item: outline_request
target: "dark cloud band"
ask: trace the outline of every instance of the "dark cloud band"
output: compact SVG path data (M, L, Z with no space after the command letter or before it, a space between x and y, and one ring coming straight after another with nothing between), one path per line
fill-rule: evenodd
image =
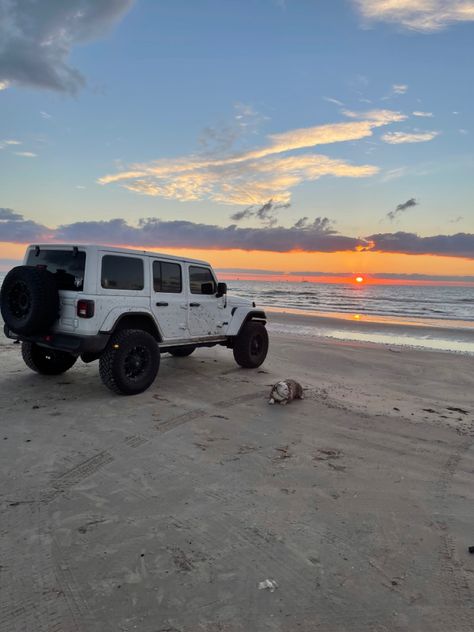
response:
M53 229L28 219L10 209L2 208L0 212L0 242L28 243L53 241L80 243L98 243L159 248L182 248L220 250L235 249L250 251L255 250L277 252L303 251L308 252L368 251L417 255L434 255L474 259L474 234L462 233L421 237L413 233L400 232L374 234L363 239L341 235L328 227L328 218L319 218L311 224L298 224L292 227L268 226L257 228L244 228L233 224L224 227L216 225L179 220L165 221L155 218L141 219L135 227L121 218L104 221L87 221L65 224Z
M385 233L372 235L366 238L371 242L371 250L388 253L398 253L418 255L432 255L458 257L474 259L474 234L466 233L459 233L451 235L439 235L427 237L421 237L413 233L401 232L394 233Z

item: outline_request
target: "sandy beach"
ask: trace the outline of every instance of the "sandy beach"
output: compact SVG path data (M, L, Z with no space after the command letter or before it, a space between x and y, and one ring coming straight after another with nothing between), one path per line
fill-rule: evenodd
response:
M474 449L474 357L466 355L309 336L304 317L272 313L270 354L260 370L247 371L235 365L230 351L220 348L201 350L183 360L163 354L159 376L152 388L138 397L114 397L99 381L97 363L77 365L63 376L48 378L33 374L24 366L17 346L0 337L0 417L1 421L0 632L214 632L413 631L466 632L473 629L474 556L467 551L474 542ZM299 380L305 388L305 399L284 407L266 404L270 385L285 376ZM276 589L259 589L259 583L268 579L276 582Z

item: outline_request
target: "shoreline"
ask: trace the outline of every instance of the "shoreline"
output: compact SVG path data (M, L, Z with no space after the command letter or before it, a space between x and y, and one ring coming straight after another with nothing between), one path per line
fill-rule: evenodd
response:
M340 320L350 322L363 322L373 324L377 324L398 325L406 327L421 327L437 329L464 330L472 330L474 333L474 320L456 319L447 319L424 317L388 316L376 314L366 314L351 312L325 311L321 311L292 307L284 307L269 305L260 305L266 310L270 312L289 314L299 316L308 316L323 319Z
M334 312L328 313L315 312L290 308L264 307L269 316L269 331L274 333L303 336L311 338L325 338L333 340L402 347L420 350L427 350L474 355L474 322L467 321L437 320L435 324L422 319L377 317L353 316Z

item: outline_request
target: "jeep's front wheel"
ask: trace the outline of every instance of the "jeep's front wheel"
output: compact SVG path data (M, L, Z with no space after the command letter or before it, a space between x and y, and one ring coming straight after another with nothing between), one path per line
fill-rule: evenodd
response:
M158 345L154 337L150 334L142 330L127 329L119 332L112 337L106 349L99 359L99 370L102 383L115 393L126 395L133 395L145 391L153 382L158 372L160 361L160 355Z
M59 375L65 372L73 366L77 359L75 356L63 351L46 348L31 342L26 341L22 343L21 350L23 359L26 365L32 370L40 374L47 375Z
M259 322L249 321L243 327L234 342L233 352L234 358L239 365L245 368L257 368L263 363L267 355L269 343L267 331L265 325Z

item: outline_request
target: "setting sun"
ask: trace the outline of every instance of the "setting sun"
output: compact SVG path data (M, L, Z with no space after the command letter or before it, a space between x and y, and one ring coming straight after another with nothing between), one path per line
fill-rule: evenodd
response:
M361 276L357 276L355 279L356 283L359 283L360 284L364 282L364 278Z

